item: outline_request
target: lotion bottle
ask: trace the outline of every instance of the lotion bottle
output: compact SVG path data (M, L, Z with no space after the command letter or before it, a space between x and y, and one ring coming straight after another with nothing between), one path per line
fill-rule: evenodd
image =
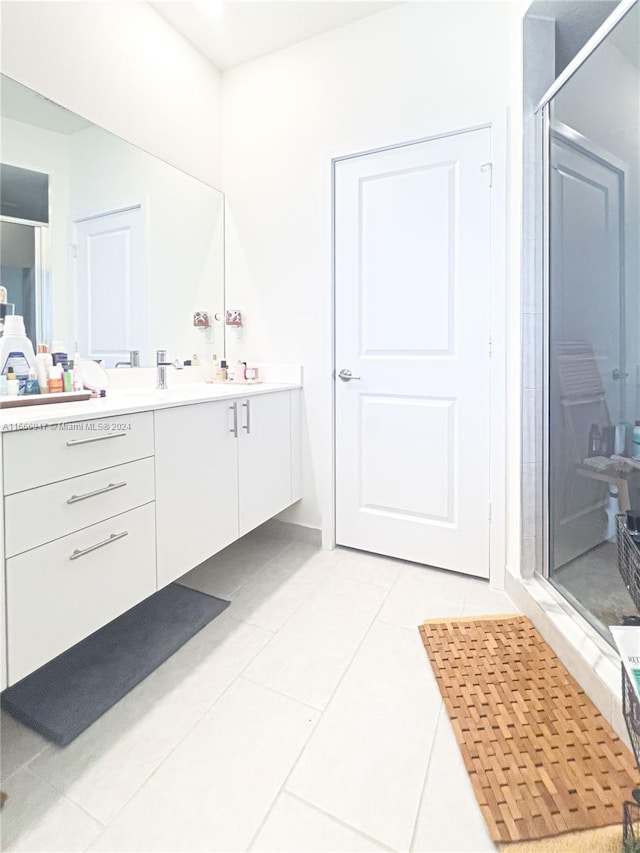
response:
M61 364L51 366L49 373L48 388L49 393L59 393L64 390L63 381L63 372Z
M9 396L17 396L19 393L19 381L17 377L12 368L7 371L7 387Z
M53 364L52 356L48 351L48 347L42 343L37 346L38 351L35 360L35 364L36 372L41 393L46 393L48 387L49 371Z

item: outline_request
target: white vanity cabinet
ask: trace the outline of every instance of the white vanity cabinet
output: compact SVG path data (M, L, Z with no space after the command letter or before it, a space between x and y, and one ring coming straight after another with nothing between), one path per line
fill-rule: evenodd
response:
M238 504L237 441L234 435L234 415L236 403L224 400L155 411L157 542L157 568L159 588L179 577L238 538Z
M3 471L5 584L6 591L8 684L17 681L156 591L153 413L144 412L113 418L93 419L4 433L2 444Z
M292 418L299 404L299 390L254 394L247 397L160 410L155 413L157 544L158 583L160 587L183 575L229 544L287 507L300 497L293 483L299 449L299 424L296 417Z
M86 404L90 416L60 423L60 415L1 432L0 571L4 570L4 583L0 583L0 689L17 682L155 592L192 569L300 498L300 388L260 388L242 392L199 388L185 396L159 398L154 405L132 412L121 403L96 419L91 403Z

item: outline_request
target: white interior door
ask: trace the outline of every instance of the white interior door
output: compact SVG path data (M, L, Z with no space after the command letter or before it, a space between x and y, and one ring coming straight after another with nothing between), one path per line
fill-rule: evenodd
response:
M339 544L484 577L489 577L490 393L490 128L485 128L338 161L335 172L336 394L336 536ZM342 370L350 370L354 378L345 382L338 377Z
M103 360L106 367L113 367L117 361L128 361L130 350L138 350L146 355L148 347L148 307L146 284L143 217L141 207L136 207L107 213L75 222L76 337L81 355L91 358Z
M605 152L590 150L590 142L563 125L553 127L550 137L550 167L549 235L550 247L549 289L550 383L549 414L551 569L557 568L603 542L607 535L607 520L604 510L608 497L608 485L578 473L575 466L587 456L589 429L594 422L600 427L626 419L626 396L625 337L621 319L624 314L624 296L622 289L624 215L624 174ZM586 360L593 363L592 381L585 385L590 369L580 366ZM567 390L567 375L572 382ZM572 360L571 349L578 353Z

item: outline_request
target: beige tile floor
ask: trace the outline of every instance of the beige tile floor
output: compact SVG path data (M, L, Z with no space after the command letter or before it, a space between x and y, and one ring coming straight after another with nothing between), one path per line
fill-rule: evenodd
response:
M68 747L60 750L2 713L2 789L10 796L1 814L3 850L56 851L371 851L493 851L416 628L424 618L511 612L517 610L508 597L478 580L345 549L330 552L258 533L249 535L182 579L189 586L232 599L232 605Z

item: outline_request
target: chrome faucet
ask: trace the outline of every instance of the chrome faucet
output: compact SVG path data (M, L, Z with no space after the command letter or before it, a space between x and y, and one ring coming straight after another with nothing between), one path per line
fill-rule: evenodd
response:
M168 387L166 377L166 368L172 366L177 369L182 369L183 365L176 359L175 361L171 362L166 361L167 355L167 350L158 350L156 353L157 379L157 390L166 390Z
M136 367L140 367L140 352L137 350L131 350L129 356L129 361L120 361L115 364L116 369L121 366Z

